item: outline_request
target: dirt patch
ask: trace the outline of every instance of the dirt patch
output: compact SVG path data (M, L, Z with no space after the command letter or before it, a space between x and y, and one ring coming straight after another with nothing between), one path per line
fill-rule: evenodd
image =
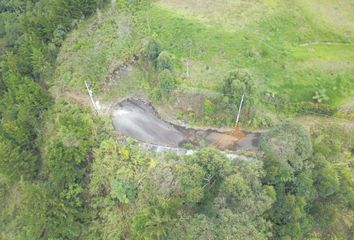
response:
M138 58L135 54L132 59L132 60L124 62L124 63L119 65L113 69L109 75L105 80L104 82L103 89L104 91L108 91L113 87L117 87L119 84L120 80L128 78L132 73L133 71L134 66Z
M354 98L350 98L352 99L349 99L343 104L339 107L339 111L340 113L349 114L354 114Z
M243 131L236 132L229 129L225 130L196 128L191 128L174 124L163 120L152 105L140 99L128 98L117 104L113 109L112 120L114 128L124 134L144 142L163 146L178 147L188 143L198 146L205 146L205 145L223 150L238 150L240 149L253 151L257 149L260 136L260 133L255 133Z
M62 97L69 101L74 103L79 104L82 106L89 107L87 106L92 107L92 105L88 96L78 91L72 90L68 90L68 89L61 92L60 97Z

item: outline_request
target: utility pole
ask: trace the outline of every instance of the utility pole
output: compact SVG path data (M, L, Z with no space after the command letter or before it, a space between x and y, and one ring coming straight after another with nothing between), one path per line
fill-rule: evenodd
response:
M98 109L96 104L93 98L93 93L91 89L90 90L89 86L85 80L85 85L89 95L91 101L94 108L96 112L97 113L98 113Z
M240 115L243 102L244 98L244 94L243 92L241 99L239 107L237 116L236 121L236 128L238 126Z
M186 69L187 67L186 71L186 74L188 79L190 78L189 63L189 59L191 59L192 49L192 41L189 37L188 41L189 49L189 56L187 60L186 58Z

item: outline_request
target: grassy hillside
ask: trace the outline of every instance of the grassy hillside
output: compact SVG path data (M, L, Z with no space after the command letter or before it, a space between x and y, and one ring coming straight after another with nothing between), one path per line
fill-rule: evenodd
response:
M311 1L301 0L296 0L298 6L320 27L324 29L329 29L334 32L338 34L343 35L349 38L353 38L354 30L354 17L352 13L354 8L354 2L349 0L340 1L326 0L315 0Z
M186 18L202 22L205 24L213 26L217 25L223 28L224 31L235 32L242 28L246 27L250 24L259 20L263 17L268 16L273 13L278 5L279 1L275 0L261 1L257 0L245 1L214 1L210 0L202 1L196 1L184 0L180 1L174 0L162 0L157 3L160 6L178 13Z
M235 27L232 32L219 27L217 21L214 22L212 16L208 21L209 26L205 26L200 22L193 20L194 15L187 19L177 15L166 9L165 5L173 1L164 1L151 10L154 17L151 21L154 30L172 52L181 54L180 58L189 58L185 41L189 39L194 43L192 59L196 66L191 65L194 72L199 73L191 81L192 85L200 82L203 86L217 85L227 71L238 67L250 69L257 77L260 83L282 95L286 95L295 100L309 100L317 88L326 88L331 99L330 103L334 104L344 96L345 89L350 88L354 82L352 61L354 45L339 45L345 42L350 43L352 39L344 36L312 20L318 16L310 16L297 2L279 3L273 8L266 4L257 2L262 12L262 17L258 17L257 10L253 9L255 18L251 19L234 14L233 19L237 18L244 23L242 27ZM184 5L179 9L186 14L195 6L195 11L203 15L204 11L200 13L198 4L194 4L190 2L187 12ZM304 44L314 42L332 42L340 44L328 45L319 45L301 46ZM203 71L202 65L211 65L211 73ZM232 10L233 4L225 3L224 7ZM225 12L221 9L215 8L215 12L221 15ZM299 66L310 63L315 66L308 68ZM337 68L328 69L327 65L336 65ZM171 6L176 7L172 2Z
M112 6L98 14L73 32L66 42L59 58L58 77L71 86L82 86L83 78L100 84L113 70L139 49L139 45L144 37L153 35L158 37L166 49L175 55L180 77L186 76L187 64L189 68L189 76L182 82L182 86L202 88L218 91L222 81L230 70L241 68L248 69L255 77L263 92L270 91L293 101L311 101L317 90L325 89L329 98L328 103L335 106L348 96L353 95L354 79L354 47L352 30L354 23L350 12L354 11L353 5L349 0L337 5L335 1L326 1L324 5L306 1L247 1L219 1L215 2L162 0L152 4L151 8L139 11L135 16L124 15ZM336 28L337 18L346 19L348 23ZM317 12L313 6L321 6ZM138 73L135 78L142 78Z

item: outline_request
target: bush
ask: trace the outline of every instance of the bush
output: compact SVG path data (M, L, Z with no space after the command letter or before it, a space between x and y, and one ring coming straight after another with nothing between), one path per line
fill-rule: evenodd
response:
M247 71L243 70L236 70L238 71L233 71L229 73L227 77L224 81L223 83L222 90L223 95L229 99L229 103L233 104L235 103L239 103L241 99L242 94L244 94L248 96L251 96L255 94L255 86L254 81L252 77ZM252 99L248 98L247 102L252 101L250 100Z
M154 38L149 38L151 39L147 40L143 48L142 53L142 54L144 58L148 63L152 65L156 68L157 66L157 60L159 56L163 49L160 41Z
M295 112L308 113L324 114L328 115L332 115L335 113L336 109L333 107L327 104L320 103L306 102L300 102L291 105Z
M127 204L135 198L136 192L136 186L134 182L130 181L128 181L120 177L118 177L112 181L111 186L111 196L113 199L117 199L122 203Z
M168 92L176 88L177 87L177 83L175 78L171 72L170 70L166 69L161 72L160 71L159 77L160 85L160 89L165 92Z
M317 91L316 91L314 96L311 98L315 101L319 103L325 102L329 100L329 97L327 95L326 89L321 89Z
M242 110L242 120L246 122L254 118L255 112L256 112L254 108L256 104L255 100L258 94L258 92L253 78L247 71L243 70L239 70L235 71L231 71L227 77L224 81L221 89L224 96L223 100L224 106L229 113L229 116L233 116L237 113L241 100L243 94L244 94L244 98Z
M210 115L214 114L216 111L216 106L213 102L208 99L205 99L204 102L203 110L205 114Z
M316 186L319 196L324 198L329 196L337 192L339 188L339 180L336 171L331 168L330 166L323 168L317 173L316 179L315 177L316 183L315 181Z
M172 70L173 65L172 60L171 54L166 51L162 51L159 55L157 61L157 68L161 71L166 69L171 70Z

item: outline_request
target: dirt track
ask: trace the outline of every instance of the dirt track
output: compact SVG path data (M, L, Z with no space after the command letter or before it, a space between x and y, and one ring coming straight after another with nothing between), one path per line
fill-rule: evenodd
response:
M198 129L181 126L167 122L161 119L159 115L151 105L139 99L129 98L117 104L113 111L112 120L114 128L124 134L144 142L164 146L175 147L179 147L186 143L190 143L194 145L205 145L215 147L224 150L237 150L241 149L254 151L257 150L260 133L243 132L243 131L236 134L230 130L223 131L216 129Z

